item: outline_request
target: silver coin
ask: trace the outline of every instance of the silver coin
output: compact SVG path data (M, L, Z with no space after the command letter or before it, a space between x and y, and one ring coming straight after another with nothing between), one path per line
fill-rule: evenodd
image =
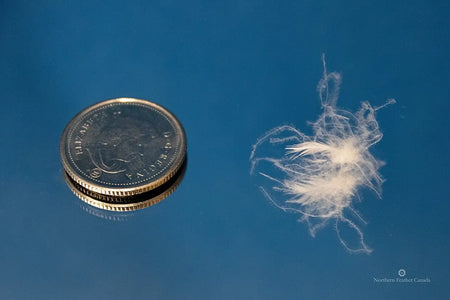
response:
M95 193L116 196L127 196L139 194L153 189L167 182L180 168L186 156L186 137L183 127L176 117L166 109L152 102L131 98L119 98L98 103L84 110L74 117L66 127L62 135L60 145L60 152L64 169L71 178L79 185Z

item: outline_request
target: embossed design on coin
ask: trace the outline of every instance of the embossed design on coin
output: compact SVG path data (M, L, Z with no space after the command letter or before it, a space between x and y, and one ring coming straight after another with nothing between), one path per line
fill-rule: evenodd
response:
M179 121L169 111L158 105L147 101L130 98L120 98L102 102L87 108L72 119L65 129L61 139L60 149L63 166L68 175L78 184L96 193L117 196L134 195L154 189L170 179L178 170L185 159L186 147L186 139L184 131Z

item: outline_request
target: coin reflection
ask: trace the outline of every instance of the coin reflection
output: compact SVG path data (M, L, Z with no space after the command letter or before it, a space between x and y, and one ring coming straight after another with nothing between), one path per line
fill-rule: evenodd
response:
M76 199L73 200L78 202L78 204L81 209L85 212L95 217L110 221L117 222L121 222L126 221L136 215L138 211L111 211L98 208L90 205L83 201L80 201Z
M89 213L98 216L103 212L99 209L115 212L119 212L119 214L110 215L110 214L104 216L108 219L119 220L124 213L141 209L154 205L165 199L175 191L183 179L187 166L187 160L186 158L182 166L175 176L174 176L167 182L155 189L138 195L122 197L104 195L93 192L81 186L71 179L67 173L63 171L65 181L73 193L85 203L89 204L90 206L85 205L81 208Z

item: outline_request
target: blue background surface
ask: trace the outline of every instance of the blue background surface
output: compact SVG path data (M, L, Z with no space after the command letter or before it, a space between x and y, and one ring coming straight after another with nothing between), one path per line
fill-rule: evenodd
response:
M2 241L0 245L0 299L99 299L444 299L450 297L450 284L449 93L449 1L221 1L0 1L0 163L0 221ZM343 82L339 106L355 111L363 99L380 106L388 98L395 98L398 103L379 112L378 117L385 138L374 148L374 155L387 163L380 171L387 180L383 186L383 200L368 191L357 207L369 223L364 228L367 243L375 250L371 255L350 255L339 243L331 225L310 238L304 224L296 222L296 216L277 209L262 196L249 172L249 156L252 144L267 130L288 122L310 135L307 121L314 121L321 112L315 85L322 76L321 53L326 53L328 69L342 72ZM67 122L80 110L98 101L125 96L153 100L168 108L179 117L187 132L189 163L185 179L175 193L163 202L132 215L99 217L87 212L63 182L58 149L60 135ZM373 278L395 278L400 268L406 269L407 277L429 277L432 283L423 284L375 283Z

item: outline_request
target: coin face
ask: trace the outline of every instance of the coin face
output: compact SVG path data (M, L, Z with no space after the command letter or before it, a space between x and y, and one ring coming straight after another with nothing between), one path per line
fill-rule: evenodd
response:
M61 137L60 152L64 169L74 182L91 191L100 194L116 196L127 196L139 194L153 189L167 182L180 168L186 156L186 137L183 127L174 115L164 108L152 102L130 98L120 98L102 102L85 109L73 118L66 127Z

